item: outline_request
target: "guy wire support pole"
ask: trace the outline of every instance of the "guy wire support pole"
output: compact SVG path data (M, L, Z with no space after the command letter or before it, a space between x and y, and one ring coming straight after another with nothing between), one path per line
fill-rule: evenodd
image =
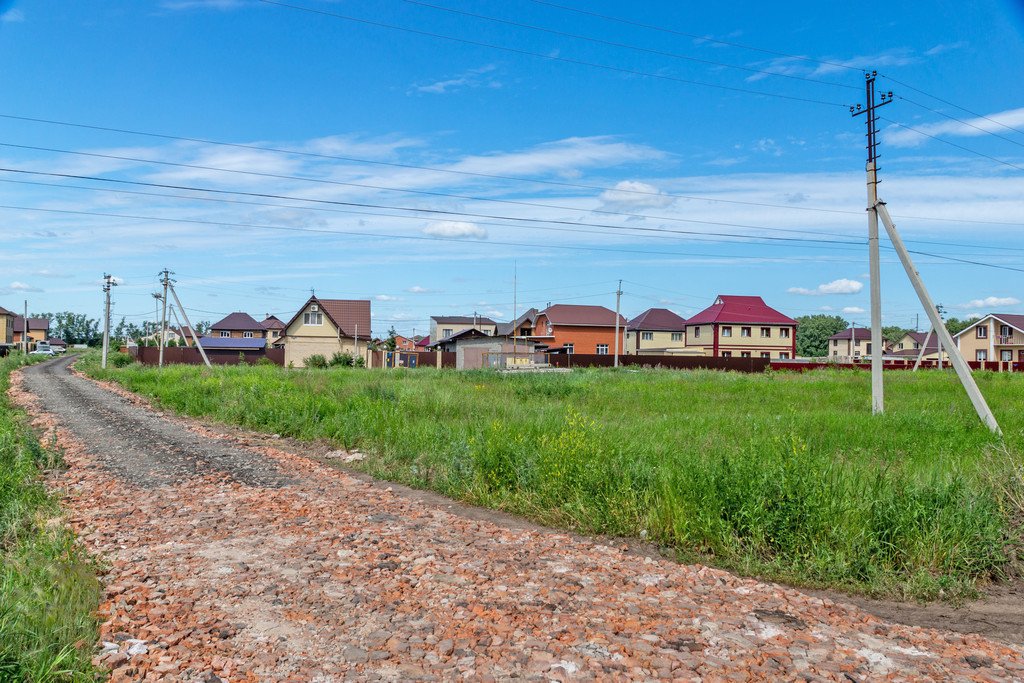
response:
M180 302L172 285L169 285L170 291L178 308L181 312L190 333L207 367L211 367L211 364L204 350L197 334L190 322L185 311Z
M853 117L866 113L868 129L867 136L867 202L869 237L871 320L871 368L872 390L872 413L881 414L884 410L883 365L883 347L881 329L881 304L878 217L875 207L877 203L877 121L876 108L892 101L892 93L881 93L881 104L876 104L874 84L877 72L873 71L865 74L866 82L866 109L862 109L860 104L850 107Z
M621 289L621 284L622 280L619 280L617 292L615 319L615 340L614 349L615 355L613 363L613 367L617 368L619 364L620 342L619 338L620 334L619 330L620 326L619 322L620 316L620 300L622 292Z

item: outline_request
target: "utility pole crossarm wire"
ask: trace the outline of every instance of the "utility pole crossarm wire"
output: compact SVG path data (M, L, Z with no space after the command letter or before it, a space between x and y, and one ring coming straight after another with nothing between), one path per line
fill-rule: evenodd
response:
M112 286L118 285L113 280L113 276L108 274L104 274L105 283L103 289L105 293L105 307L104 330L102 345L102 349L101 368L105 369L107 366L107 362L109 346L110 326L110 293ZM26 332L27 330L27 320L26 322Z

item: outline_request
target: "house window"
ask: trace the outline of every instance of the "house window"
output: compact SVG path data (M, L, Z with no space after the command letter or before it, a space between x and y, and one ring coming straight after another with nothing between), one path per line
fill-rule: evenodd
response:
M450 328L446 328L442 330L442 338L445 338L451 336L454 330Z
M789 338L790 336L790 329L788 328L780 328L780 337L783 338Z
M731 337L732 330L731 326L724 326L721 330L721 336L724 337Z
M762 327L760 330L760 336L763 338L771 338L771 327Z
M791 355L787 352L782 352L778 355L780 359L789 359Z
M741 327L741 337L751 337L751 328L749 327Z
M833 352L833 356L838 357L839 354L837 349Z
M751 352L741 352L741 358L750 358L751 356Z
M252 331L244 331L243 334L243 338L253 338L254 335Z
M273 330L271 333L274 338L278 337L279 336L279 332L277 330Z
M979 362L983 362L987 361L987 351L983 349L976 350L976 360Z
M721 353L721 357L726 358L731 358L733 352L729 351L722 351Z
M695 339L700 337L700 332L701 328L699 326L694 328L694 335Z
M675 342L679 342L682 341L683 335L683 333L679 332L675 332L671 334L671 341Z
M653 332L641 332L641 340L644 341L652 341L653 339Z
M1001 361L1012 361L1012 350L1001 350Z
M1004 325L1000 327L1000 335L1004 337L1009 337L1011 334L1011 330L1009 326Z
M219 334L221 338L226 337L230 337L230 332L226 330L222 330Z
M866 353L869 354L871 353L872 345L870 342L866 344Z
M861 342L861 340L860 339L856 339L854 343L855 343L855 346L860 346Z
M763 359L770 359L770 352L761 352L759 356Z
M897 346L899 350L902 350L904 348L904 344L903 343L899 343ZM915 344L915 349L916 347L916 342Z
M528 327L523 327L520 331L520 336L531 336L532 334L532 328Z
M574 344L572 343L568 343L564 345L567 354L573 354L574 350Z
M979 325L976 329L976 338L982 339L983 338L987 338L987 333L988 327Z
M596 355L608 355L609 351L609 344L597 344L596 349Z
M838 346L838 339L834 339L833 342L833 346L836 347Z
M915 349L919 349L920 345L918 342L914 342L913 347ZM900 346L901 350L903 347L902 343Z
M323 324L322 313L313 311L304 313L303 318L303 325L322 326Z

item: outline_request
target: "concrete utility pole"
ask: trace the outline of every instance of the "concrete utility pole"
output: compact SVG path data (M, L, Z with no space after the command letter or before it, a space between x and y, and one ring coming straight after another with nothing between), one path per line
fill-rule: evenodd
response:
M164 356L165 338L165 333L167 325L167 298L169 283L169 271L165 268L163 272L163 282L164 290L162 299L163 301L163 309L160 322L160 342L158 367L162 368Z
M918 370L926 351L928 343L934 330L930 327L923 343L916 361L912 371L915 372ZM940 360L941 358L941 349L940 347L939 352Z
M172 285L168 281L170 292L173 297L179 311L180 310L190 333L207 367L211 367L211 364L200 341L194 328L193 328L185 310L181 304Z
M614 347L615 355L613 363L613 367L618 367L619 363L620 343L619 335L620 323L619 325L620 313L620 301L622 293L621 288L621 284L622 280L620 278L618 285L616 295L615 332L615 343Z
M924 285L883 202L877 198L876 108L892 102L893 96L891 92L881 94L881 104L875 104L874 82L877 72L866 73L867 108L862 110L859 104L851 108L853 116L867 112L868 134L868 161L867 165L870 265L872 314L872 381L873 413L883 412L882 387L881 318L878 243L878 221L881 220L891 241L929 319L931 326L938 338L941 359L941 347L946 348L953 366L979 417L991 431L998 434L1002 433L975 381L968 365L954 343Z
M884 410L884 393L882 376L883 366L883 348L881 330L881 307L878 217L875 207L878 202L877 193L877 119L876 108L892 102L892 93L881 93L881 104L876 104L874 84L877 72L873 71L866 76L867 107L863 110L859 104L851 108L851 113L855 116L867 113L868 137L867 181L867 202L869 237L869 267L871 311L871 343L872 413L881 414Z
M22 335L23 353L28 354L28 331L29 329L27 300L24 300L24 305L23 328Z
M101 368L105 369L107 366L107 362L109 346L110 328L110 311L111 297L110 292L112 287L117 285L109 274L104 274L105 283L103 289L105 293L105 320L102 347Z

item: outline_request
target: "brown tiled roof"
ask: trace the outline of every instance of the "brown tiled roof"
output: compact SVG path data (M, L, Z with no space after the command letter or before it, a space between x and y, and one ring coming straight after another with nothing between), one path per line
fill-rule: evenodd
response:
M249 315L243 312L235 312L230 314L210 327L211 330L242 331L261 331L264 329L262 325Z
M29 331L36 330L49 330L49 319L43 318L28 318L28 325ZM16 316L14 321L13 330L15 332L23 332L25 318L22 316Z
M13 312L8 310L2 307L0 307L0 315L6 315L15 316L17 315Z
M266 329L284 329L285 325L282 321L275 316L271 315L268 315L267 318L260 323L261 326Z
M870 340L871 336L871 332L870 328L859 327L857 328L848 328L827 338L830 340L847 340L851 339L858 340ZM884 335L882 340L885 340Z
M542 313L552 325L593 326L605 326L614 327L616 323L616 313L602 306L586 305L574 305L556 304L545 309ZM620 325L624 327L628 324L624 317L618 316Z
M346 300L324 299L313 296L304 303L292 319L284 326L287 330L311 303L316 303L324 313L340 331L343 336L354 337L358 326L360 339L371 339L371 302L367 300Z
M687 325L716 323L798 325L796 321L766 305L760 296L747 296L719 295L713 305L696 314L687 321Z
M651 308L636 317L628 323L628 329L633 330L643 330L680 331L684 329L686 321L680 316L667 309L661 308Z

